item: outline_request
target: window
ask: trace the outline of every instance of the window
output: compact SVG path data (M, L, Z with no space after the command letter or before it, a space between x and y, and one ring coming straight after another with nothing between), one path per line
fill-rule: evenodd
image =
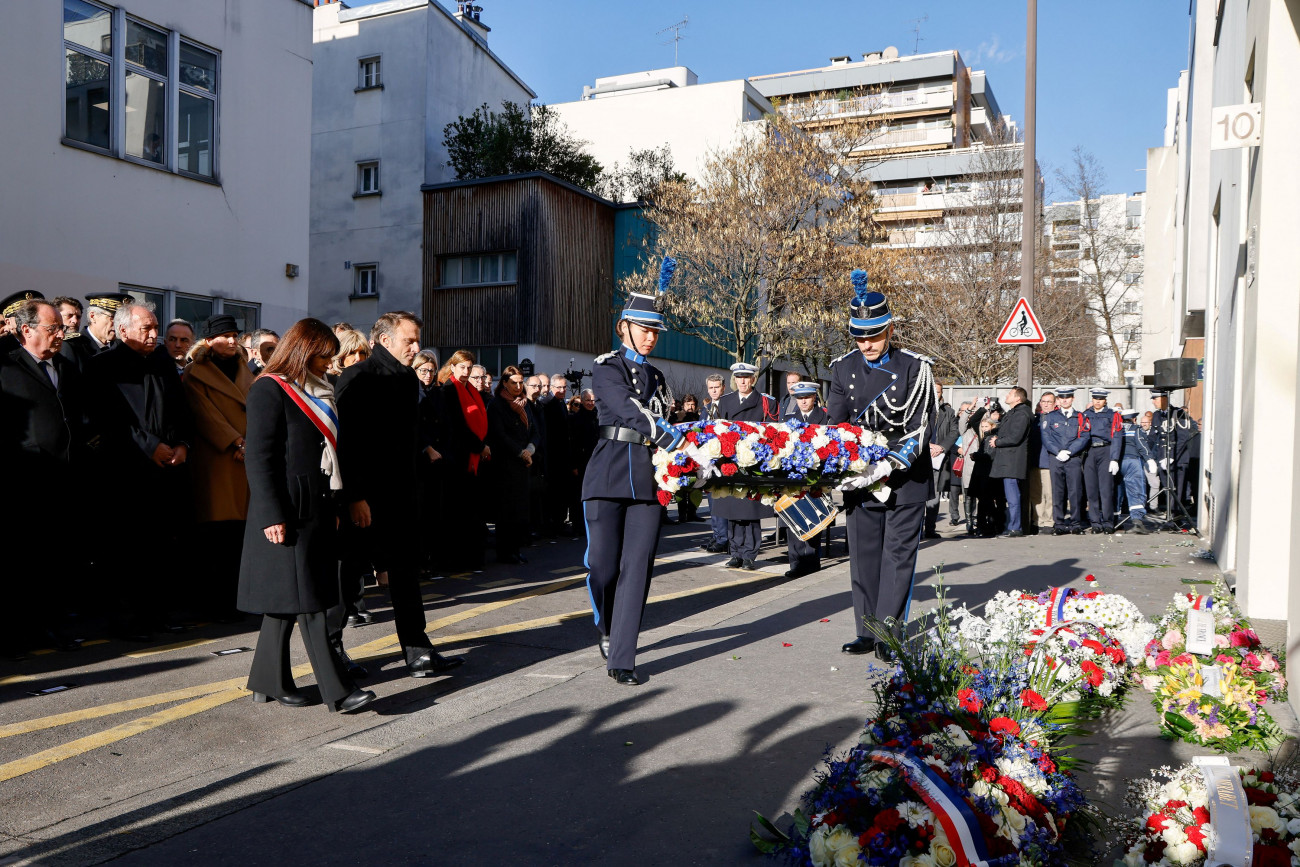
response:
M1134 301L1126 301L1121 306L1121 312L1128 314L1134 314L1138 312L1138 302Z
M517 278L517 256L514 252L443 258L442 263L442 278L439 285L444 287L494 283L514 283Z
M1125 285L1134 285L1140 283L1142 278L1141 273L1133 272L1128 272L1123 275L1122 280Z
M1126 337L1127 342L1132 343L1140 342L1141 336L1141 329L1135 327L1127 330Z
M353 297L360 298L370 298L378 296L377 285L377 263L353 265L355 275L354 280Z
M379 161L357 162L357 185L356 196L380 194Z
M381 65L381 56L373 56L360 59L359 64L360 82L357 90L362 90L382 88Z
M1126 216L1126 229L1136 229L1142 227L1142 218L1140 214L1136 215L1131 214Z
M1143 249L1141 245L1126 245L1124 249L1128 258L1141 258Z
M182 38L178 33L160 28L90 0L63 0L65 84L64 143L86 146L110 155L205 179L216 179L215 138L217 119L218 54Z
M243 331L253 330L260 326L260 305L256 303L183 293L172 290L163 290L129 284L119 284L119 291L130 294L138 300L152 304L156 315L162 324L174 318L186 319L197 327L210 316L223 313L232 315Z

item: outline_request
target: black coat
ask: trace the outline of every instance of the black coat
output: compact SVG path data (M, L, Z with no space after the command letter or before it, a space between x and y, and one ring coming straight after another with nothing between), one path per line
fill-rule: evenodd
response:
M718 400L718 414L720 419L758 423L773 421L779 408L776 400L755 390L742 403L737 392L726 393ZM711 501L715 515L730 520L758 520L775 515L772 507L764 505L758 500L714 496Z
M193 428L190 410L173 360L161 352L142 356L123 343L92 357L87 365L87 380L92 438L98 436L97 458L106 459L120 478L131 477L144 488L151 489L151 496L141 498L133 507L136 520L163 518L175 521L174 505L190 502L188 469L185 465L160 467L153 463L152 456L159 443L174 446L193 442Z
M416 502L415 477L420 451L420 383L413 369L400 363L381 345L377 344L368 358L343 370L336 387L339 421L339 455L346 503L366 501L373 512L377 507L386 513L409 513Z
M56 354L50 361L58 378L57 390L32 356L21 346L0 357L0 463L13 490L23 490L24 509L39 511L57 508L66 521L69 497L75 481L74 465L83 457L87 432L84 408L85 393L79 369L64 357Z
M1030 434L1035 425L1033 413L1026 403L1020 403L1008 410L1002 418L997 430L990 472L991 478L1003 478L1026 479L1028 474L1030 450Z
M814 406L806 419L798 412L797 405L794 411L786 413L782 420L797 420L812 424L823 425L829 424L829 414L824 407Z
M71 336L65 337L60 350L60 355L75 364L83 374L87 371L90 359L97 355L105 353L121 345L121 341L115 338L107 344L100 344L86 332L78 332Z
M574 465L580 472L584 472L598 441L598 420L596 411L581 407L570 418L571 443Z
M497 396L487 406L488 424L487 443L491 451L491 460L486 463L488 481L488 500L496 516L517 522L527 522L529 513L528 497L530 468L519 455L531 444L535 446L538 434L531 412L525 411L530 421L526 426L505 397ZM534 461L538 461L538 452L534 450Z
M555 479L571 476L574 465L571 422L565 399L553 398L541 404L546 440L544 453L545 471L548 478Z
M263 377L254 382L247 397L246 471L251 495L243 545L238 591L238 609L252 613L298 614L324 611L337 602L337 513L329 487L329 477L320 470L325 437L276 381ZM276 546L265 538L264 528L280 523L286 524L286 543Z
M871 368L862 353L855 349L832 362L827 407L832 425L851 421L886 436L891 451L897 451L908 433L916 437L918 449L907 471L894 471L887 483L892 489L889 499L883 505L873 496L856 490L845 494L846 506L861 504L873 510L895 505L925 503L933 497L933 473L928 450L929 420L935 409L935 396L932 389L928 395L920 396L911 413L906 416L890 406L905 406L929 363L920 357L892 346L879 367Z
M439 449L447 463L446 470L450 474L458 477L468 473L470 456L480 454L486 444L485 438L480 438L473 433L466 421L457 386L453 381L449 380L442 386L442 415L443 447Z

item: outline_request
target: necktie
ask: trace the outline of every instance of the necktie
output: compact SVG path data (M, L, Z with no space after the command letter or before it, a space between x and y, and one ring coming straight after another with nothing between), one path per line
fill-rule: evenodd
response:
M53 386L57 387L57 377L51 365L48 361L41 360L43 361L37 362Z

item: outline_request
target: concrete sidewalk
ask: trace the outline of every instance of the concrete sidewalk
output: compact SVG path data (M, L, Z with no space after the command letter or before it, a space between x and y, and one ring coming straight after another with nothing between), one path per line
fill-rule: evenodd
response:
M560 654L340 740L312 743L246 774L192 787L186 795L119 816L141 847L119 859L131 864L210 864L359 863L473 865L503 861L522 865L721 864L760 863L747 838L753 809L775 819L798 804L828 748L841 749L854 741L871 709L866 670L875 657L846 657L838 647L853 636L846 564L671 620L669 607L650 606L637 666L646 684L633 689L610 682L595 647ZM1098 589L1126 594L1148 614L1158 614L1184 577L1213 578L1212 564L1190 557L1196 548L1187 537L1165 534L1145 537L1031 537L1015 540L970 540L954 534L922 545L913 613L933 604L933 568L941 565L951 597L974 607L1001 590L1083 585L1083 575L1096 574ZM1100 802L1117 807L1124 780L1161 764L1183 761L1195 750L1159 740L1148 694L1134 690L1127 708L1102 720L1091 745L1075 751L1096 763L1083 777L1086 786ZM122 852L122 837L105 845L101 827L62 827L46 851L62 850L48 863L92 863ZM1288 707L1272 707L1282 726L1296 731Z

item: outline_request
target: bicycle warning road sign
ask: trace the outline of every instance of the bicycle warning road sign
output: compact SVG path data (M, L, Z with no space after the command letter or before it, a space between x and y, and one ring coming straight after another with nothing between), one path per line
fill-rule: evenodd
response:
M1001 330L996 342L1000 344L1044 344L1046 339L1043 330L1025 297L1021 297Z

